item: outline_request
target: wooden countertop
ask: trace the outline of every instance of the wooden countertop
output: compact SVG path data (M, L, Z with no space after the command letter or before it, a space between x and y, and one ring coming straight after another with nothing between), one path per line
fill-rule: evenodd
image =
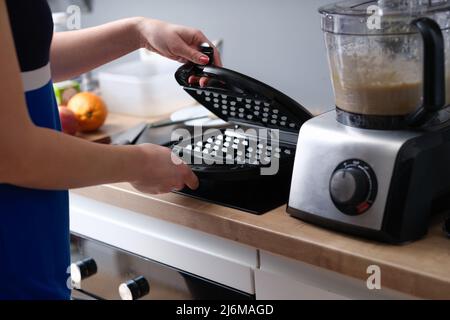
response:
M116 184L74 190L75 193L106 203L222 237L290 258L366 281L368 276L366 272L368 265L378 265L382 269L382 286L425 299L450 299L450 240L445 237L441 229L442 216L437 216L431 225L429 234L422 240L404 246L394 246L365 240L322 229L291 217L286 212L284 206L261 216L256 216L240 211L173 194L154 196L145 195L136 191L128 184ZM112 115L102 133L97 134L95 138L114 133L119 129L130 127L143 121L142 119ZM92 135L84 138L93 139Z

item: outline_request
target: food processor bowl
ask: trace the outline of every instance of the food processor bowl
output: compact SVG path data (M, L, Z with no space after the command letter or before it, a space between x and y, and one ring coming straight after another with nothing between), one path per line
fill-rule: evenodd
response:
M405 118L416 111L423 105L424 83L424 45L423 36L412 22L419 18L424 17L434 20L443 32L446 56L446 103L450 105L450 1L446 0L435 1L423 0L399 0L359 1L351 0L324 6L319 11L322 15L322 27L324 31L335 98L339 119L346 119L344 124L377 129L393 129L403 127Z

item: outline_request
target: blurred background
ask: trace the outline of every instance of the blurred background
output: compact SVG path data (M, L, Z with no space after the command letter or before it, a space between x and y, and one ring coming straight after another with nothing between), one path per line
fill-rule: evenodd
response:
M79 4L83 11L82 20L82 27L86 28L125 17L136 16L145 16L199 28L212 40L222 39L224 43L223 50L224 67L246 74L277 88L302 104L314 113L319 113L332 109L333 97L324 42L320 22L320 16L317 12L318 7L333 1L329 0L228 0L224 1L176 0L93 0L89 1L75 0L48 0L54 12L63 11L71 4ZM138 53L134 53L113 64L139 59Z

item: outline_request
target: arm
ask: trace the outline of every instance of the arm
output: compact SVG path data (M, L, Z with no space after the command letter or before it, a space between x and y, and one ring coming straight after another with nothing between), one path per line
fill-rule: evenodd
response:
M20 71L15 51L7 13L4 0L0 0L0 42L2 46L0 53L0 69L3 73L0 82L0 182L28 188L56 190L88 186L106 183L125 182L131 182L141 191L152 193L162 193L181 188L186 184L195 189L198 185L198 181L188 167L183 164L176 165L171 159L171 152L167 149L151 145L123 147L100 145L91 143L50 130L36 127L29 118L24 97Z
M93 28L62 33L56 33L52 44L51 55L53 78L58 81L74 77L116 59L140 48L145 48L171 59L183 62L191 61L201 64L208 63L208 58L196 49L203 43L210 43L208 39L198 30L170 24L157 20L142 18L130 18L117 21ZM221 66L220 57L216 54L215 61Z

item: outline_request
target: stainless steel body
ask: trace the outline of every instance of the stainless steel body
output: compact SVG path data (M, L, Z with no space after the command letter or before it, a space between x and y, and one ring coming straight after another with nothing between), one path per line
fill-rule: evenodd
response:
M315 118L304 124L300 132L289 202L289 208L327 219L355 226L378 231L381 230L392 177L398 154L403 145L421 134L410 131L391 131L358 129L343 125L336 121L336 113L332 111ZM370 209L362 215L352 216L342 213L333 202L330 193L330 180L337 167L343 162L352 159L361 160L369 164L377 177L378 185L378 190L376 198Z
M94 299L117 300L124 299L129 294L128 298L148 300L180 300L203 299L253 299L253 296L224 286L168 266L130 253L99 242L76 235L72 235L71 244L72 262L90 259L96 266L96 271L87 278L83 279L73 292L73 299ZM127 285L134 279L140 279L148 284L149 290L144 292L144 296L132 296L128 290ZM122 292L119 294L119 287Z

